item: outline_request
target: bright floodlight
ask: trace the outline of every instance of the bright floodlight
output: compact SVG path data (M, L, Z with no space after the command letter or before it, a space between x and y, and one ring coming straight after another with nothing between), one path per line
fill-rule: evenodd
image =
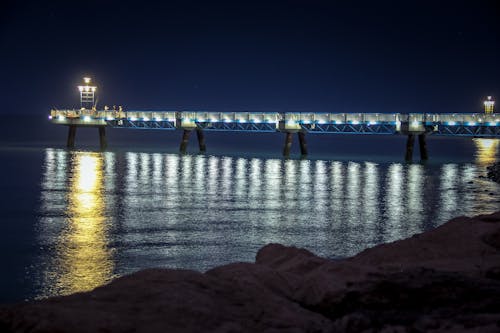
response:
M487 96L487 100L485 102L484 100L484 105L485 113L489 114L494 112L494 106L495 102L492 98L492 96Z
M95 86L90 86L89 83L91 82L91 78L87 77L84 77L83 80L85 84L86 85L82 85L78 86L80 93L81 108L84 109L93 109L96 107L95 102L95 94L97 87Z

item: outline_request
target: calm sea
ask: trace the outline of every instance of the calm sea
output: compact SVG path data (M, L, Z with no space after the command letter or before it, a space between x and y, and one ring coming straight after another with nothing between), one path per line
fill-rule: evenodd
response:
M499 140L430 137L428 141L430 162L424 163L403 163L405 137L308 135L310 155L308 159L282 159L280 155L284 138L281 134L206 133L208 152L204 155L196 154L196 137L192 137L191 154L177 155L181 133L122 130L108 130L110 150L103 153L97 151L97 130L90 129L77 132L77 151L64 150L65 129L47 123L45 116L33 116L3 121L1 148L0 253L2 272L0 279L0 302L13 302L92 289L115 277L149 267L189 268L202 271L218 265L236 261L253 261L257 250L267 243L274 242L306 248L329 259L349 256L374 245L403 238L436 227L452 217L490 213L500 209L500 185L485 179L486 166L499 160Z

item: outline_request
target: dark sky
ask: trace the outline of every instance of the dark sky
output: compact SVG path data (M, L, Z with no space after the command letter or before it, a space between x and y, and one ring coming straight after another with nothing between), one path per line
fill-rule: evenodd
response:
M0 22L2 113L45 113L52 107L72 107L78 104L77 85L83 75L93 76L100 89L99 104L121 104L127 109L169 109L364 112L480 112L482 100L488 94L500 97L499 35L500 29L500 10L495 1L365 1L301 1L165 1L156 3L144 1L13 1L0 5Z

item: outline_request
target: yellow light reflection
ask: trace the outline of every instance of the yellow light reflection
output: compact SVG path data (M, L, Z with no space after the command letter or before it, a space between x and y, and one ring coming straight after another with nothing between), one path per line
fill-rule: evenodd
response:
M477 164L482 166L486 166L490 165L494 163L498 160L498 152L500 144L500 139L481 139L477 138L473 139L476 149L475 155Z
M104 184L103 169L103 155L96 153L77 153L73 167L73 177L70 182L69 189L67 226L57 240L57 249L53 274L54 280L52 285L56 290L57 294L63 295L78 292L91 290L109 281L113 276L114 265L111 251L108 246L108 232L104 214L105 206L103 191Z

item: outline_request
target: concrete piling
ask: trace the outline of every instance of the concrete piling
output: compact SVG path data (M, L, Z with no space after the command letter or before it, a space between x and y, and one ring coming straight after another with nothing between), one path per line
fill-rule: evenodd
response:
M413 152L415 136L414 134L408 134L407 142L406 147L405 161L411 161L413 156Z
M299 143L300 145L301 155L304 156L308 154L307 148L307 144L304 132L298 132Z
M286 132L285 135L285 142L283 152L283 156L285 157L289 157L292 143L292 133L288 132Z
M180 146L180 152L182 153L186 153L187 147L189 142L189 138L191 133L191 130L184 129L182 139Z
M201 152L205 152L206 150L206 146L205 142L204 133L202 129L198 129L196 130L198 141L199 147L199 151Z
M426 134L419 134L418 141L419 139L419 144L421 160L428 160L428 153L426 143Z
M101 150L105 150L107 147L106 133L105 128L104 126L101 126L97 129L99 130L99 134L100 148Z
M67 144L67 148L72 149L73 149L75 144L76 130L76 126L72 125L70 125L68 131Z

